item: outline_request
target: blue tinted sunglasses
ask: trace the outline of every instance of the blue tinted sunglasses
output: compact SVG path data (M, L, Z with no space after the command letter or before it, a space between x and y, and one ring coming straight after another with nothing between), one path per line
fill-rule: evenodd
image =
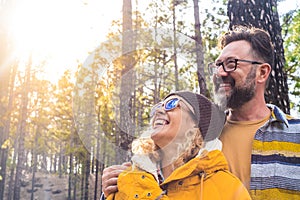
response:
M158 103L154 106L152 108L150 112L150 117L153 117L157 109L163 108L166 111L170 111L176 108L179 104L180 99L178 98L171 98L164 102L160 102Z

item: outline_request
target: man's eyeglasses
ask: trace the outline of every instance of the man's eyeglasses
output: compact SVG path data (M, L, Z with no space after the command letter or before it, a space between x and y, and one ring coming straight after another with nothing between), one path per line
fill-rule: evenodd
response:
M180 99L178 98L171 98L164 102L160 102L158 103L154 106L152 108L150 112L150 117L153 117L157 109L163 108L166 111L170 111L176 108L179 104Z
M208 64L209 73L212 75L217 73L218 70L221 65L224 71L225 72L231 72L235 71L237 67L237 63L240 62L245 62L253 64L264 64L261 62L248 60L238 59L228 59L222 62L216 62L218 63L213 62Z

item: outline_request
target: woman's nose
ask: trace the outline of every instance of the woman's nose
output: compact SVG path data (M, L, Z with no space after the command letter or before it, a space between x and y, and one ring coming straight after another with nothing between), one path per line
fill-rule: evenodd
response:
M158 107L155 111L155 115L160 114L165 114L166 111L163 109L163 106Z

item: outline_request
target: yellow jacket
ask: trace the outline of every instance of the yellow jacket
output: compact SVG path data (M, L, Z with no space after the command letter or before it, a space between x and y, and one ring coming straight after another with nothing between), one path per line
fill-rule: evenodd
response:
M152 174L144 171L135 169L136 170L129 169L121 173L118 179L118 192L107 197L108 200L126 200L147 199L152 200L157 199L168 200L166 199L179 200L183 199L186 200L238 200L251 199L248 192L239 179L228 171L228 165L222 152L218 150L211 151L196 157L184 165L176 169L163 183L160 186Z

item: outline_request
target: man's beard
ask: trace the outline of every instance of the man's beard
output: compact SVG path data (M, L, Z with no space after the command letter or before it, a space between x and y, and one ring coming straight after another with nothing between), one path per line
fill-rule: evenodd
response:
M231 84L232 90L230 94L228 95L225 94L225 91L219 91L219 87L215 88L215 99L216 103L222 110L231 109L235 109L240 108L254 97L255 93L256 83L255 84L256 71L254 66L248 74L244 83L244 85L236 86L235 85L235 81L231 79ZM220 80L216 82L219 84L224 81ZM224 78L229 78L233 79L230 77L226 77Z

